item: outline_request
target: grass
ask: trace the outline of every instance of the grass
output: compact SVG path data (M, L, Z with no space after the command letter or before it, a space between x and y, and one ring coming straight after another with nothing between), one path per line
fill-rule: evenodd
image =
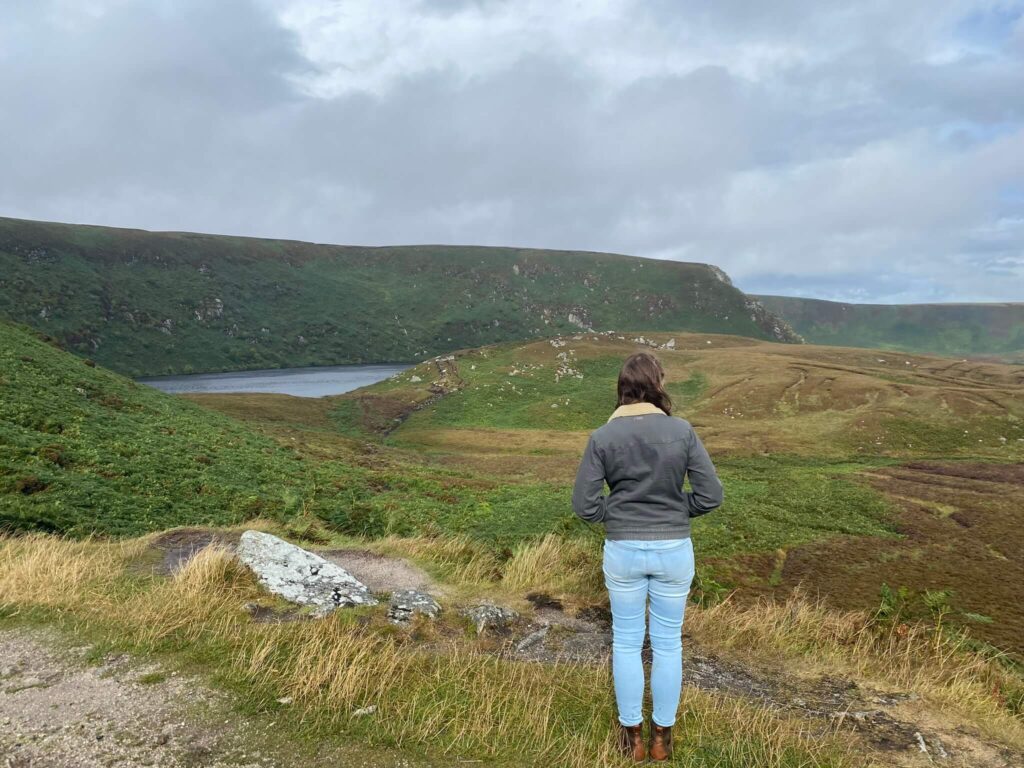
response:
M642 342L623 334L586 334L526 344L502 344L423 363L397 377L349 396L319 400L270 396L174 398L144 387L69 355L23 329L0 324L0 471L0 526L9 530L129 536L179 525L235 525L261 517L286 523L294 534L327 538L339 533L373 539L432 542L452 537L454 553L471 541L492 571L544 536L557 536L579 549L582 567L596 569L600 530L578 522L569 510L569 488L586 434L606 419L616 360ZM1001 576L1021 569L1019 550L1002 545L1016 540L1012 509L968 513L1006 495L968 487L972 481L925 478L936 493L871 480L907 460L946 456L1003 461L1021 458L1021 402L1011 373L1001 366L974 364L964 367L927 357L880 361L872 352L766 344L737 337L647 334L642 344L675 342L675 350L660 349L680 411L695 424L715 458L727 489L723 508L693 523L701 565L699 597L713 600L735 587L784 595L805 582L843 608L867 608L877 600L882 581L916 590L955 588L953 621L970 627L978 638L1016 652L1024 619ZM967 582L929 564L963 560L980 574ZM914 498L936 520L926 525L900 511ZM594 580L567 574L566 595ZM392 430L382 441L375 422ZM989 623L973 621L968 614L988 616Z
M239 606L259 594L254 581L223 551L210 546L168 581L133 575L129 565L145 548L145 540L108 544L69 541L44 535L0 540L0 613L9 621L45 620L104 638L122 648L149 654L185 654L213 677L234 690L251 711L280 710L279 699L289 697L293 728L374 744L430 750L450 756L531 764L542 762L570 766L617 764L612 754L613 710L609 669L603 666L563 664L555 667L512 662L478 650L471 642L459 641L428 653L410 646L410 636L392 630L375 609L338 613L323 621L272 625L252 623ZM692 737L680 740L677 764L729 766L853 766L842 740L814 738L800 723L744 703L691 689L684 698L685 715L680 726ZM375 717L361 719L353 712L372 704L378 707ZM553 554L519 555L536 563ZM63 574L55 581L48 577L55 570Z
M757 296L764 305L784 318L810 343L840 345L976 358L983 356L1008 362L1024 362L1024 303L888 305L849 304L794 297Z
M418 360L454 349L571 331L582 321L603 328L631 326L665 330L681 328L775 338L775 327L789 332L785 323L757 306L748 309L746 296L706 265L586 252L464 246L348 247L287 241L67 225L0 218L0 316L30 325L109 368L133 376L224 370Z

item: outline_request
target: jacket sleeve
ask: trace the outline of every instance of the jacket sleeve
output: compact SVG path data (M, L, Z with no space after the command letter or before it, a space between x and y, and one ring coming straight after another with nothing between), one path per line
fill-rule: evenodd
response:
M688 450L687 474L693 491L686 493L690 517L696 517L712 511L722 504L724 496L723 486L718 477L714 466L704 446L695 432L691 432L692 437Z
M603 494L605 479L605 470L603 460L591 436L588 442L577 473L572 496L572 505L574 513L583 520L589 523L601 522L605 519L606 509L606 498Z

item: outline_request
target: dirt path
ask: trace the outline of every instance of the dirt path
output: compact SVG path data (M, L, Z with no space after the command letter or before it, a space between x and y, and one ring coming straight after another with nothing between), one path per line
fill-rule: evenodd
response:
M90 646L66 648L66 641L54 632L38 629L0 630L0 768L136 768L143 765L158 768L327 768L440 768L441 764L380 750L311 745L310 754L298 754L294 744L275 743L273 721L270 716L242 717L233 711L229 698L197 680L123 655L103 658L98 665L90 663Z

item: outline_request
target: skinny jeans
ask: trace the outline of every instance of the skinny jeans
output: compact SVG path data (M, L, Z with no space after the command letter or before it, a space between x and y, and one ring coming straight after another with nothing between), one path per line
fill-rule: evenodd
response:
M620 724L631 727L642 722L642 704L645 684L641 653L646 630L649 597L650 639L653 656L650 685L653 704L652 720L659 726L668 727L674 725L681 691L682 675L682 626L687 598L695 570L691 538L666 540L605 540L603 556L603 572L610 599L613 629L612 660L615 693Z

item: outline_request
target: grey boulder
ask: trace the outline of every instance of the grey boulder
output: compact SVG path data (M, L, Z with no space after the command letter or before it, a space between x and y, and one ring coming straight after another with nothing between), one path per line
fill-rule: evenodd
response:
M422 614L432 619L437 618L441 611L441 606L430 594L416 590L400 590L392 593L388 614L389 619L394 623L401 624L409 622L415 614Z
M326 615L341 607L375 605L377 601L363 584L342 568L314 554L270 534L251 530L243 533L236 551L240 561L254 572L261 584L270 592L294 603L312 608L315 615Z

